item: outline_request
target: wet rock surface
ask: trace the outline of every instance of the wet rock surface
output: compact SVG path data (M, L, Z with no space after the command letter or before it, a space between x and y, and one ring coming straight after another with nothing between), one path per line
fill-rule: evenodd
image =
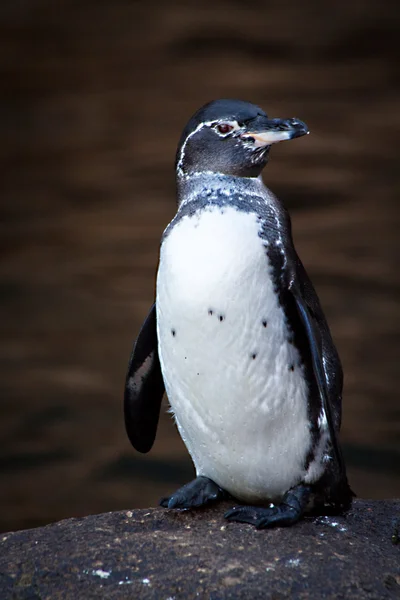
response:
M222 517L227 505L196 512L177 512L158 509L123 511L66 520L41 528L8 533L2 536L0 558L0 596L2 600L92 598L133 598L173 600L199 598L214 600L229 598L252 599L319 598L367 599L400 598L400 501L372 501L356 500L347 516L307 518L292 528L257 531L251 526L227 523Z

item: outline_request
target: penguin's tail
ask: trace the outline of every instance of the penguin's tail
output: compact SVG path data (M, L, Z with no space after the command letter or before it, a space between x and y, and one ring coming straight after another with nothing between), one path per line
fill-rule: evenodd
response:
M325 514L338 515L346 513L351 507L353 499L356 495L351 488L348 482L346 472L342 472L340 477L334 477L332 473L325 473L315 486L314 505L314 511L318 514Z
M356 495L349 485L346 474L344 476L340 482L332 489L328 490L328 501L331 505L337 509L339 514L347 512L351 507L353 498L357 496Z

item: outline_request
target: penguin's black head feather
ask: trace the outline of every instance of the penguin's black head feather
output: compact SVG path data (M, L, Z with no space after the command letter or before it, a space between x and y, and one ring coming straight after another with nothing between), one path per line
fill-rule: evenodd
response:
M220 99L206 104L195 113L184 129L177 149L176 166L178 177L185 177L195 173L210 172L246 177L257 177L267 162L270 145L276 142L294 138L308 133L307 125L297 119L269 119L266 113L259 107L251 103L232 99Z

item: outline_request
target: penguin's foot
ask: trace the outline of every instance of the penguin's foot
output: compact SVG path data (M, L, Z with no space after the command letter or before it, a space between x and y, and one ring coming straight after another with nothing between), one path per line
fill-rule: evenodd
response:
M298 485L290 490L285 494L281 503L268 508L249 506L237 506L225 513L224 517L229 521L234 521L253 525L258 529L268 528L278 526L289 526L300 520L303 515L309 499L311 491L310 487L302 485Z
M161 499L160 504L162 507L172 509L185 509L196 508L204 506L226 498L229 496L226 492L210 479L204 476L200 476L177 490L172 496Z

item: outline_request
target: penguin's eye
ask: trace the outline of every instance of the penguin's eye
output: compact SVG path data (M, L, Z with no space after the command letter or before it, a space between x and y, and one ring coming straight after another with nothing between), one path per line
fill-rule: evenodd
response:
M220 123L222 124L218 124L217 127L218 132L222 134L226 134L232 131L234 128L233 126L227 123Z

